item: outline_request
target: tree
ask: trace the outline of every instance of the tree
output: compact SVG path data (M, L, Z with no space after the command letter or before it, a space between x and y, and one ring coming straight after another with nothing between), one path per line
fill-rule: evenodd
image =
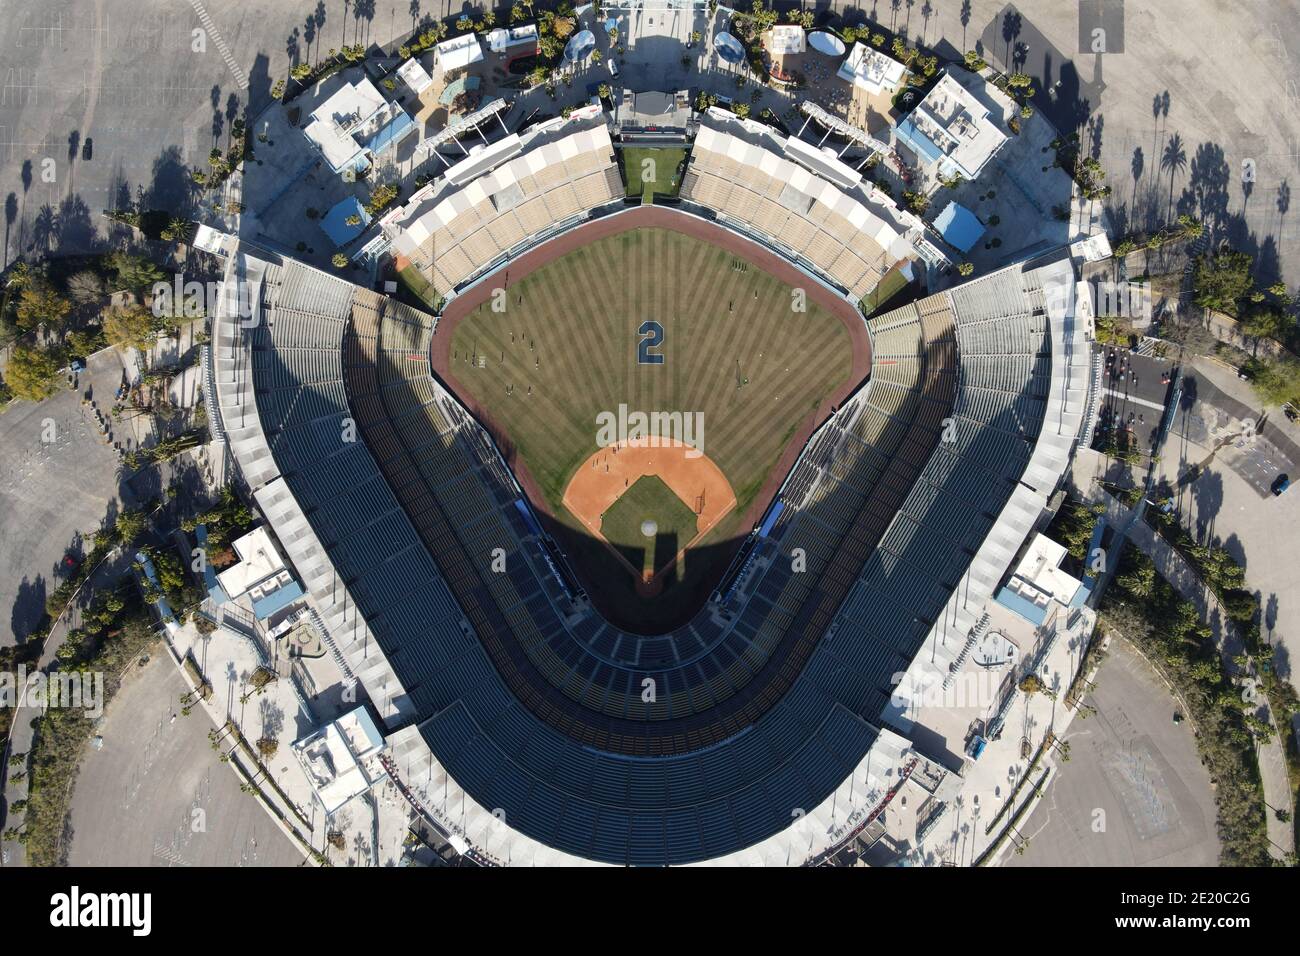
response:
M53 394L57 387L60 369L63 363L61 350L54 348L41 348L20 344L15 347L6 371L6 382L16 398L37 402L41 401Z
M1252 262L1248 254L1224 247L1216 255L1203 255L1196 259L1193 277L1194 302L1201 306L1235 314L1239 301L1245 297L1253 287L1253 280L1250 273Z
M964 277L973 274L974 268L973 264L969 262L962 262L957 265L957 270L960 275Z
M331 259L332 264L337 268L343 269L347 266L349 261L346 255L339 253L335 253Z
M154 346L163 325L151 311L142 306L135 305L124 308L113 309L106 313L103 320L104 334L110 344L122 350L132 348L143 351Z
M734 103L731 108L737 116L743 119L748 117L750 113L750 108L749 104L741 103Z
M105 262L115 273L118 287L137 292L144 290L163 280L164 276L159 267L145 257L119 251L110 254Z
M83 329L73 330L68 334L66 342L68 350L71 355L83 357L91 355L107 344L101 326L93 325Z
M1156 575L1154 565L1147 563L1137 567L1132 571L1116 579L1116 583L1123 589L1135 597L1146 598L1151 596L1155 588Z
M84 270L73 274L67 281L68 292L73 301L81 305L94 304L99 302L104 294L104 281L95 271Z
M389 206L397 198L398 190L396 186L389 184L379 184L373 189L367 208L372 215L376 215Z
M1288 357L1279 359L1252 364L1255 373L1251 383L1256 392L1268 403L1278 405L1287 403L1300 404L1300 362Z
M146 524L146 517L142 511L127 510L120 513L116 518L114 528L118 538L123 544L130 545L143 531Z
M1256 338L1269 338L1281 340L1291 325L1291 317L1273 308L1265 307L1251 310L1242 320L1241 329L1246 335Z
M194 230L194 224L188 220L177 217L173 217L160 233L162 239L182 243L186 243L191 240Z
M924 214L928 207L930 198L920 191L916 191L904 190L903 197L906 204L909 210L918 215Z
M40 327L57 330L61 328L72 307L71 303L58 294L42 279L33 279L21 290L16 310L17 325L24 330L31 330Z

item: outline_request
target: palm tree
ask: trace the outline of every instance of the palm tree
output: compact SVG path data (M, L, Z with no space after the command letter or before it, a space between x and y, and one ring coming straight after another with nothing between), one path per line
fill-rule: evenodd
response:
M1165 148L1162 154L1160 164L1162 171L1168 171L1170 178L1170 189L1167 215L1172 213L1172 199L1175 176L1187 167L1187 156L1181 140L1180 134L1175 133L1166 144Z

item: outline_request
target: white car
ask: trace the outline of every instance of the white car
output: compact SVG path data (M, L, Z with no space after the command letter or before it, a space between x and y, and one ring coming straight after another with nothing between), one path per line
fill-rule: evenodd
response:
M613 77L617 78L619 75L619 70L615 60L612 58L606 61L608 66L609 71Z

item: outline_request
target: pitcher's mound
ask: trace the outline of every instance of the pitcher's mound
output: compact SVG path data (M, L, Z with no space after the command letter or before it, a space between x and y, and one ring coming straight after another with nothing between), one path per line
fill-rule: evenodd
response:
M640 531L643 536L647 538L653 538L657 534L658 528L656 521L652 519L645 519L640 526Z

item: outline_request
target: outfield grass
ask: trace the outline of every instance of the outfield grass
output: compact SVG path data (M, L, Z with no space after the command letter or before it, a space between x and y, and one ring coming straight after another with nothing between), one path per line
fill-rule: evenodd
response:
M584 546L581 523L562 506L563 492L576 468L597 450L597 415L626 403L630 410L700 412L704 420L703 450L727 476L738 503L698 544L714 557L688 561L691 576L710 573L710 561L728 561L746 509L755 499L801 422L851 376L851 339L839 319L809 299L806 312L793 312L791 288L763 271L706 242L668 230L646 228L595 241L510 284L503 313L484 304L458 324L451 341L449 370L458 387L488 411L540 487L548 510L575 533L571 555L608 589L627 587L627 575L598 540L594 549ZM650 319L664 328L660 366L638 363L639 327ZM698 596L697 581L686 580L680 590ZM639 600L630 592L615 599Z
M685 157L686 151L680 148L656 148L634 147L621 150L627 184L627 196L643 196L647 193L676 196L681 186L676 177L677 168ZM653 160L654 178L644 180L641 175L646 168L642 163L647 159Z
M694 538L697 532L697 516L666 483L656 476L645 476L636 481L601 517L600 534L635 568L656 573L672 561L678 551ZM646 519L654 520L658 529L653 541L643 534L641 526Z

